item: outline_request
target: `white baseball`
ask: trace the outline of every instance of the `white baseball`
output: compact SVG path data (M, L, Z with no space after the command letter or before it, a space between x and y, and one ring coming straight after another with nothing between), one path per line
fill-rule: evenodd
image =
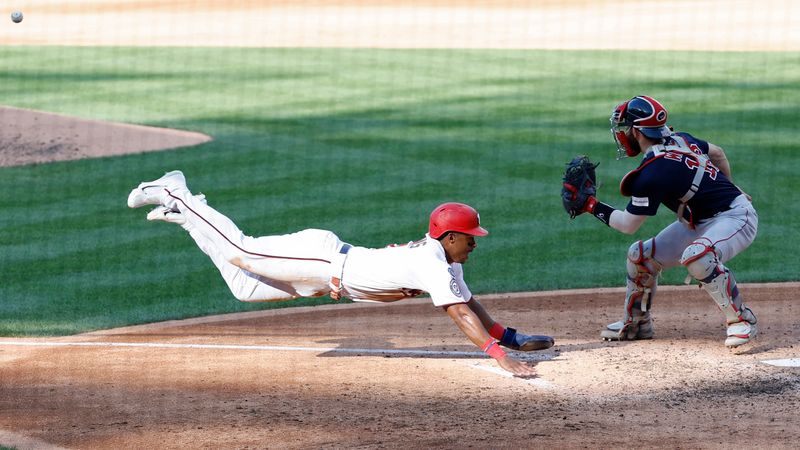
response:
M23 20L23 16L22 12L18 11L14 11L11 15L11 20L15 23L19 23Z

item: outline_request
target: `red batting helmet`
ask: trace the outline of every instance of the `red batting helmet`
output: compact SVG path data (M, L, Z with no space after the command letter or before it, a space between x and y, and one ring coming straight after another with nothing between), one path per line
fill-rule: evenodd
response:
M667 112L663 105L656 100L648 96L640 95L618 105L611 114L611 129L618 146L618 159L625 156L636 156L641 150L631 144L626 134L632 127L637 129L648 138L658 140L671 135L671 130L666 126L667 118Z
M429 230L429 234L433 239L438 239L445 234L452 231L474 236L485 236L489 232L480 226L480 217L477 211L468 205L461 203L449 202L437 206L430 215Z

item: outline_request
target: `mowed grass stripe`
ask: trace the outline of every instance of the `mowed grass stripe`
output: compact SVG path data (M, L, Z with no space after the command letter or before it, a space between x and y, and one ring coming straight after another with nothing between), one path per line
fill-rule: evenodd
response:
M645 92L662 100L670 110L672 124L725 147L731 160L736 182L754 196L762 224L755 245L730 263L740 282L797 280L793 254L785 250L799 242L797 210L790 207L800 155L796 152L800 67L797 54L552 51L138 48L4 47L0 49L0 103L84 117L194 130L213 135L214 141L194 148L99 159L0 169L0 335L60 335L101 328L231 311L286 306L282 304L245 305L234 300L213 266L179 226L145 222L146 209L129 211L124 202L130 189L171 169L183 169L193 191L206 193L211 204L234 219L248 235L287 233L309 227L332 229L345 241L373 247L418 239L426 229L429 210L442 201L456 200L475 205L491 235L482 239L465 270L471 289L478 293L622 285L626 247L634 240L651 236L673 219L665 209L634 236L623 236L589 217L567 220L558 198L564 163L580 152L599 162L600 198L621 209L627 202L617 192L618 179L637 164L631 160L617 162L606 118L617 101ZM680 284L685 272L677 268L665 273L662 283ZM293 305L326 302L319 299L287 303Z

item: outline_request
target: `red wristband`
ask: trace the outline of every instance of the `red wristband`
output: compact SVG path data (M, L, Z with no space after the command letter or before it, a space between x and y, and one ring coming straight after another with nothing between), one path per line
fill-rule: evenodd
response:
M505 357L506 353L497 343L494 339L490 339L483 345L482 349L487 355L495 359L499 359Z
M491 328L488 331L491 336L497 340L502 340L503 336L505 332L505 328L497 322L495 322Z

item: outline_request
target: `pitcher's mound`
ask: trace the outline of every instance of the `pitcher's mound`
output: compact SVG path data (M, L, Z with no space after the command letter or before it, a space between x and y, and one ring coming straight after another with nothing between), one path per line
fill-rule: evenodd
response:
M84 119L45 112L0 106L0 167L15 166L40 163L153 151L192 146L210 141L211 137L201 133L170 129Z

